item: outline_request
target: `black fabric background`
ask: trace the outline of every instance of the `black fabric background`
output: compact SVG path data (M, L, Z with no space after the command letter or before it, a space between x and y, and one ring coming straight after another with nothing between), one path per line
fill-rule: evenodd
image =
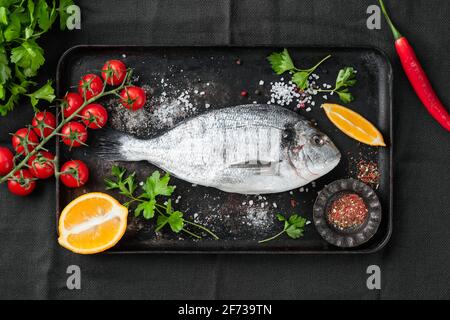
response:
M78 256L61 249L56 242L54 211L54 183L48 183L29 198L21 199L11 196L4 185L0 186L0 298L67 299L118 298L181 299L275 299L326 298L382 299L403 298L450 298L449 201L450 180L449 171L450 150L449 135L427 114L407 82L393 47L392 37L383 20L382 30L366 29L367 8L375 0L296 0L286 1L253 0L113 1L84 1L77 1L82 10L82 30L61 33L55 30L41 41L45 49L47 61L41 73L41 80L55 76L56 64L61 54L75 44L116 44L243 45L266 44L275 45L374 46L386 51L394 67L395 178L394 231L391 241L381 253L365 256L164 255ZM392 17L414 46L440 97L447 105L450 100L450 83L447 77L450 71L449 38L450 2L446 0L387 1ZM31 120L31 108L24 104L7 117L0 119L0 142L9 140L8 135ZM380 265L382 272L382 290L369 291L366 287L366 267L372 264ZM82 268L82 290L66 290L66 267L73 263Z

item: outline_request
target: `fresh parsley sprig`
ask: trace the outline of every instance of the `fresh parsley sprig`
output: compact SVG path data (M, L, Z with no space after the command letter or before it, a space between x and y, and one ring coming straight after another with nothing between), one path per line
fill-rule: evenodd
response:
M112 179L105 179L106 190L118 190L121 195L130 199L122 205L130 208L133 203L137 203L134 209L134 215L137 217L141 215L146 219L150 220L157 215L155 232L160 230L167 225L168 225L173 232L178 233L182 231L196 238L201 238L200 236L186 229L186 225L190 225L202 230L209 234L215 239L220 239L211 230L201 225L183 218L184 214L181 212L173 209L170 198L176 187L169 185L170 176L167 172L162 178L159 171L154 171L150 177L148 177L142 185L142 193L136 194L138 187L136 179L136 173L127 174L126 169L116 166L112 166ZM166 200L161 203L162 198Z
M331 57L331 55L329 55L324 58L314 66L308 69L300 69L295 66L291 57L286 47L282 52L279 53L275 52L268 56L268 60L271 65L273 70L279 75L288 72L292 74L292 82L296 84L299 89L305 90L309 87L309 82L308 77L325 61Z
M44 100L51 102L55 99L54 90L50 80L40 88L34 91L31 89L37 85L33 80L40 68L45 63L44 51L36 41L40 36L49 31L59 15L61 30L65 29L68 16L66 9L73 4L73 0L1 0L0 5L0 115L4 116L14 108L19 102L21 97L28 96L32 105L36 109L39 101Z
M324 58L314 66L308 69L300 69L295 66L291 57L287 49L285 49L281 52L275 52L268 56L267 58L276 74L280 75L288 71L292 76L292 82L296 84L299 89L305 90L309 88L310 84L308 79L311 74L325 61L331 57L331 55L329 55ZM342 102L349 103L355 99L349 90L356 82L356 72L353 67L345 67L339 71L336 80L335 87L332 89L320 89L322 88L312 89L318 92L332 92L337 94Z
M352 67L345 67L339 71L336 81L334 89L318 89L317 92L334 92L338 94L341 101L348 103L354 100L354 96L350 93L348 88L353 86L356 82L356 70Z
M275 215L279 221L284 222L284 227L282 231L271 237L258 242L261 243L267 242L275 239L285 233L291 238L296 239L302 237L304 234L304 228L306 224L307 220L304 218L296 214L292 215L288 218L280 214Z

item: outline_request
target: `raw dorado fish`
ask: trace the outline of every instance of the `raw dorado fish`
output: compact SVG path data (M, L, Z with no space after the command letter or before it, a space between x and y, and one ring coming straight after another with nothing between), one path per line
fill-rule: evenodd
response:
M340 162L340 152L329 138L305 119L294 112L279 106L251 104L214 110L186 120L168 131L154 138L143 140L124 134L108 134L99 141L98 154L107 160L134 161L145 160L181 179L195 184L212 187L231 193L252 194L278 193L300 187L324 175L333 169Z

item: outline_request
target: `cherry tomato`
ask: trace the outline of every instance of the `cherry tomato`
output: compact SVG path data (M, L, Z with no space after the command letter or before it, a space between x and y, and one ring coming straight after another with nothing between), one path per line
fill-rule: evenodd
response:
M125 64L122 61L118 60L108 60L105 64L102 69L102 78L110 85L120 85L123 81L125 78L127 72Z
M70 188L74 188L79 187L85 185L89 178L89 170L87 166L83 161L79 160L71 160L62 165L60 179L64 185Z
M23 128L16 131L12 138L12 145L17 154L24 155L22 154L27 154L30 152L37 146L39 141L38 137L34 132L34 131L28 128Z
M88 74L84 76L83 76L81 80L79 81L78 90L79 94L84 98L85 97L87 101L88 100L97 95L102 91L103 87L103 82L101 78L97 75L93 74Z
M72 92L68 92L64 98L63 105L63 113L66 118L73 114L74 112L80 108L84 101L82 96L80 94Z
M105 126L106 123L108 119L108 114L106 109L101 105L96 103L92 103L83 108L81 112L81 116L83 117L83 122L88 128L93 129L99 129Z
M56 118L54 114L48 111L43 111L35 114L35 117L33 118L31 123L33 127L34 132L41 138L46 137L51 134L54 129L56 128Z
M37 154L32 156L28 161L29 170L34 177L41 179L46 179L54 175L55 170L55 166L53 161L55 157L52 153L45 151L39 151Z
M130 110L135 111L142 108L145 104L146 100L146 94L144 90L142 88L134 86L130 86L123 89L120 94L121 98L121 102L123 106Z
M22 169L18 170L8 182L7 185L10 192L16 195L20 196L24 196L28 195L32 193L36 187L36 183L35 179L28 169Z
M0 176L4 176L11 172L14 166L14 164L13 160L14 156L13 154L8 148L4 147L0 147Z
M82 124L81 123L72 121L73 122L69 122L62 127L61 132L63 136L62 140L64 144L65 144L71 147L78 147L85 143L88 137L87 131L86 127Z

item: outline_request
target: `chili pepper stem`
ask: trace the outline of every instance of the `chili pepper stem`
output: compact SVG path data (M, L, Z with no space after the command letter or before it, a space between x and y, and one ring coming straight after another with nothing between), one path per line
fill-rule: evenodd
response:
M379 0L379 1L381 8L382 11L392 32L395 39L396 40L397 40L403 37L402 36L392 22L388 14L384 4L383 0Z

